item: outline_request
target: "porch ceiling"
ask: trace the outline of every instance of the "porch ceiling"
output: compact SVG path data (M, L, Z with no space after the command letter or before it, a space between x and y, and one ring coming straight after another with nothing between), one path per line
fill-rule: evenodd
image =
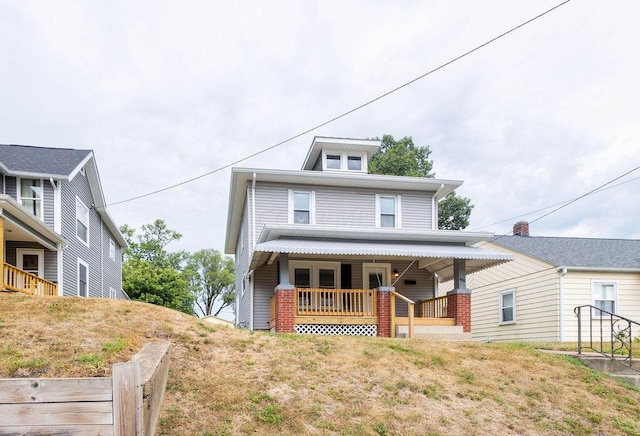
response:
M378 258L419 260L419 267L436 274L444 280L453 278L453 259L466 259L466 273L470 273L506 262L514 259L512 255L461 245L406 243L365 242L288 239L279 239L260 243L256 245L251 265L252 270L267 262L273 253L281 253L302 255L335 257L358 256L365 258L373 257Z

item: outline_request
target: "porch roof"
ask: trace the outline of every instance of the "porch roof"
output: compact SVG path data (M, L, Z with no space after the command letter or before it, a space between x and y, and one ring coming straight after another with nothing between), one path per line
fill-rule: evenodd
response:
M377 241L376 242L296 239L277 239L260 243L256 245L250 269L255 269L269 260L276 253L280 253L316 256L358 256L363 257L370 256L401 259L420 260L419 267L436 274L444 280L453 278L453 259L466 259L466 270L467 274L512 260L513 256L509 254L485 250L464 245L419 243L401 243Z

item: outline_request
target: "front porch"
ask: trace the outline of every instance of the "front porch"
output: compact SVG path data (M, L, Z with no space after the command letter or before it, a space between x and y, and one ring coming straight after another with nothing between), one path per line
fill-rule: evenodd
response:
M447 327L459 325L466 332L470 332L470 319L465 318L465 314L470 314L470 298L467 306L459 303L458 293L414 302L398 293L391 287L372 289L318 289L287 287L278 287L270 302L270 316L269 329L274 332L288 332L318 334L357 335L395 337L398 331L406 329L408 337L413 337L414 327L427 326ZM407 316L397 316L396 299L405 301L408 305ZM450 300L452 306L456 311L449 311Z
M31 295L59 295L58 284L46 279L43 276L53 279L56 275L57 254L64 240L49 228L40 220L25 209L12 198L5 195L0 195L0 291L20 292ZM45 270L45 263L53 265L53 269ZM49 259L46 263L45 258Z

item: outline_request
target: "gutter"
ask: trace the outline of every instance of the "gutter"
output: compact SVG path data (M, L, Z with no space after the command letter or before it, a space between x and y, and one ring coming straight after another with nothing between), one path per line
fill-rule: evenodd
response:
M559 310L560 314L559 321L559 341L562 342L564 341L564 332L565 328L564 323L565 325L564 314L564 277L567 273L567 268L562 268L557 271L560 273L559 280Z

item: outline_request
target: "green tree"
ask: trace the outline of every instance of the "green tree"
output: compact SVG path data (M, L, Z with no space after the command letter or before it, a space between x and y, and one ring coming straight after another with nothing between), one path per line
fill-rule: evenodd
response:
M234 305L235 300L235 281L234 270L235 268L233 259L227 256L223 256L220 252L214 249L203 249L191 255L186 268L191 271L191 291L194 298L196 307L203 316L212 315L218 315L223 308ZM218 303L221 304L216 308Z
M194 298L190 288L190 274L183 266L189 254L185 251L171 252L167 251L166 246L174 241L178 241L182 235L168 228L163 220L157 220L153 223L142 225L140 234L136 234L135 230L124 224L120 229L128 244L128 248L123 251L123 288L132 299L169 307L190 314L194 313L193 306Z
M381 147L377 153L373 155L369 167L369 172L373 174L381 174L402 176L434 178L436 174L433 170L433 161L428 159L432 150L427 146L416 146L410 136L395 140L392 135L383 135ZM473 206L469 198L457 196L453 191L438 203L439 212L438 223L438 229L457 230L466 228L469 224L469 219Z

